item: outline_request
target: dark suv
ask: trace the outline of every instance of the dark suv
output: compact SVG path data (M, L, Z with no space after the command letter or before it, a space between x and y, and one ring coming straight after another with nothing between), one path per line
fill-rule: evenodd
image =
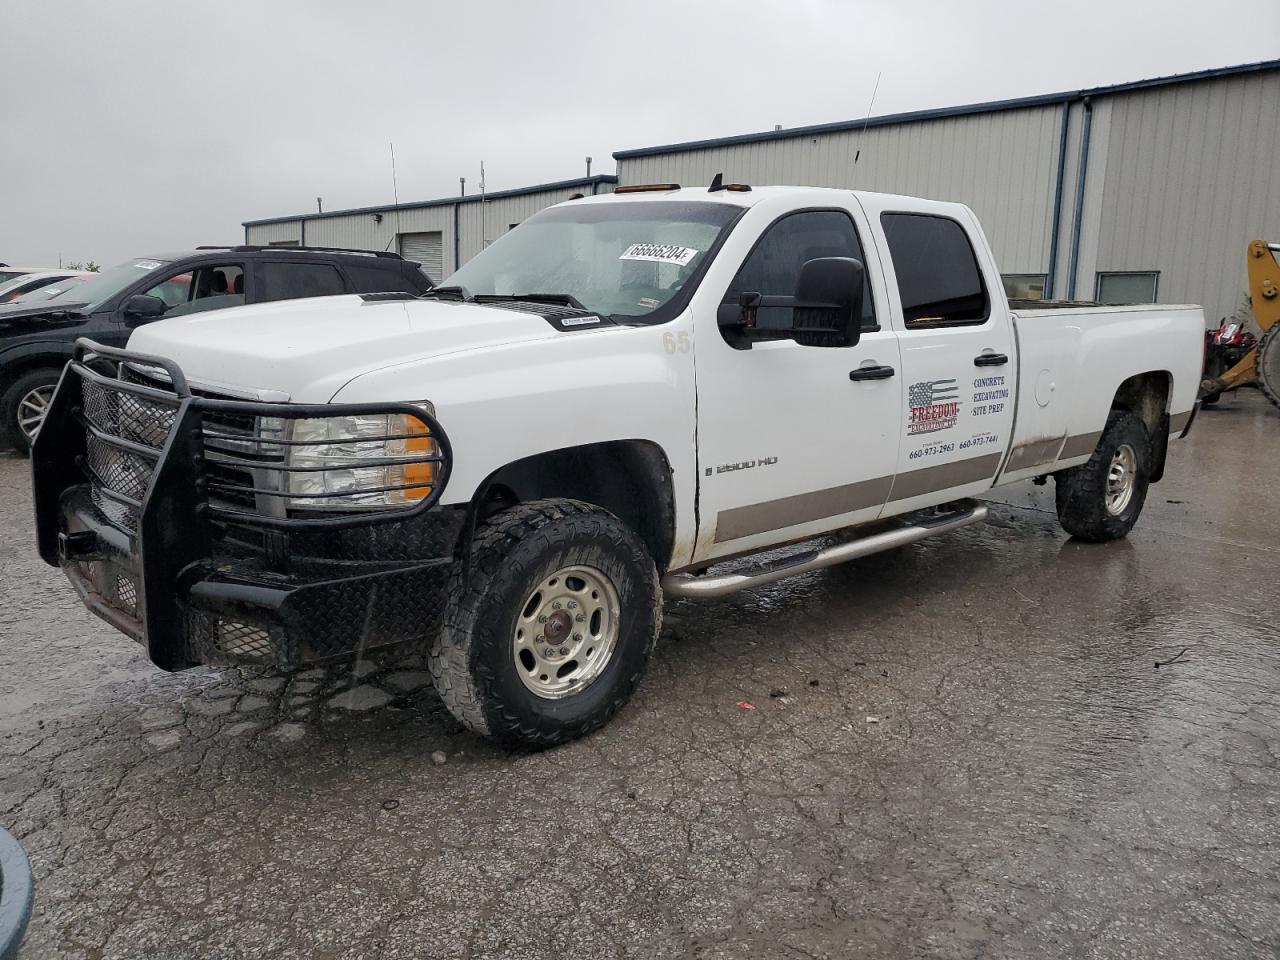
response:
M309 247L234 246L230 247L200 247L195 250L127 261L69 288L54 298L40 303L0 306L0 443L27 452L77 337L85 336L104 344L124 347L133 328L160 319L245 304L352 293L396 292L417 295L431 289L432 282L417 264L392 253Z

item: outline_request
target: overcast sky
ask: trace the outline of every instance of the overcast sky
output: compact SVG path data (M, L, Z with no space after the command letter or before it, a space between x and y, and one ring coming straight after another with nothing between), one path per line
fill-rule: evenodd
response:
M39 264L91 258L105 265L133 256L205 243L238 242L245 219L312 211L320 195L327 210L392 201L388 143L394 141L401 201L456 195L460 175L473 190L483 158L490 191L581 176L587 154L595 158L593 172L613 172L613 150L864 116L878 74L877 114L1080 88L1280 57L1280 22L1262 19L1256 0L1011 2L976 0L786 0L644 0L638 3L508 0L437 3L420 0L273 0L269 2L5 0L0 44L0 261Z

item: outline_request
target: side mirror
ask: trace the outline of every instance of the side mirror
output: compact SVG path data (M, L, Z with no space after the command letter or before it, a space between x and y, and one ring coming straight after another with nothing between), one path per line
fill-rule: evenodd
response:
M126 322L142 323L162 317L169 308L163 299L143 294L137 294L130 297L124 304L123 313Z
M854 258L832 257L811 259L801 264L794 296L765 295L755 292L741 292L721 303L717 313L717 321L727 342L736 349L749 349L755 341L791 339L804 346L847 347L859 343L865 278L863 264Z
M828 257L808 260L801 266L796 288L792 335L801 345L849 347L858 343L861 332L861 319L865 282L864 265L856 259L843 257Z

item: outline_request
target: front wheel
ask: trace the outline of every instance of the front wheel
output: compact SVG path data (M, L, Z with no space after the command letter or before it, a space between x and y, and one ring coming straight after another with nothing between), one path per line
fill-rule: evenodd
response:
M25 454L29 452L31 444L44 419L62 373L57 368L40 368L20 374L0 395L0 439L19 452Z
M579 737L603 726L630 697L644 671L661 623L661 592L653 559L635 533L607 511L576 500L544 500L521 504L495 515L476 532L469 571L460 567L454 581L444 627L431 653L431 669L438 692L455 717L474 732L509 745L547 747Z
M1097 446L1088 463L1055 474L1057 513L1062 526L1069 534L1083 540L1099 542L1121 539L1133 528L1142 510L1148 489L1152 458L1150 438L1144 423L1135 415L1125 410L1112 410Z

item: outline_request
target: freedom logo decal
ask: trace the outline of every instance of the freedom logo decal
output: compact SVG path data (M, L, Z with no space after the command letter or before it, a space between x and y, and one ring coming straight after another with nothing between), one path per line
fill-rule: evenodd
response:
M956 378L941 380L917 382L911 385L908 392L909 416L908 431L909 435L925 434L952 428L956 425L960 406L958 399L959 392Z

